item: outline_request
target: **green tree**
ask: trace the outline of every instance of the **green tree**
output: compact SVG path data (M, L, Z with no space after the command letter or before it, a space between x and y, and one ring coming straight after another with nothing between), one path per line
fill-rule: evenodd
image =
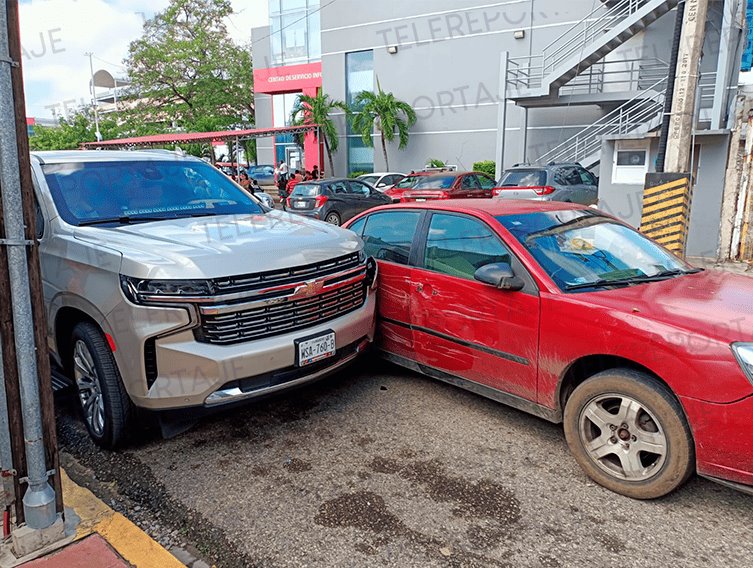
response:
M78 149L84 142L91 142L96 140L96 131L92 107L81 107L77 112L67 117L61 118L57 126L46 126L34 125L33 134L29 140L31 150L63 150ZM105 139L118 137L123 128L118 124L114 118L106 117L100 120L100 131Z
M190 130L222 129L235 125L253 123L254 110L252 61L250 47L235 44L228 33L225 20L234 13L229 0L171 0L169 6L145 23L142 37L130 44L126 65L132 85L132 98L139 101L134 110L149 122L169 123Z
M360 134L365 144L373 146L372 133L376 130L381 133L381 142L386 168L389 172L389 165L386 142L392 142L397 135L399 142L398 147L401 151L407 146L409 135L409 128L414 125L417 119L415 111L409 104L399 100L392 93L384 92L377 79L377 92L363 91L357 94L353 103L351 125L354 131Z
M291 113L291 125L295 126L308 125L318 125L318 140L324 144L328 157L330 174L334 176L334 168L332 153L336 152L339 146L338 132L334 122L330 117L333 111L341 110L347 113L347 106L343 102L331 98L319 90L315 96L305 95L299 95L297 103Z

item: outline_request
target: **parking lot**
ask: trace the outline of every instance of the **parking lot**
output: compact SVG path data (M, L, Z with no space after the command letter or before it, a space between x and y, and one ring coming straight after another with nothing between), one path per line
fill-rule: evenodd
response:
M371 357L323 382L204 420L186 433L165 442L149 435L117 453L96 449L70 408L60 403L59 433L64 465L73 478L88 486L164 544L198 550L206 560L221 566L542 566L748 566L753 552L753 498L695 477L679 491L657 502L640 502L621 497L589 482L570 455L559 427L456 388L399 369Z

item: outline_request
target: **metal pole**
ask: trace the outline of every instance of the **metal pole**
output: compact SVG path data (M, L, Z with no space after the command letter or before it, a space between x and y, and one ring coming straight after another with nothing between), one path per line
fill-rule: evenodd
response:
M84 53L89 59L91 79L91 88L93 108L94 112L95 124L95 134L97 141L102 141L102 137L99 126L98 105L98 101L96 97L96 93L94 75L92 58L94 54L91 52Z
M503 51L500 55L498 102L498 113L497 132L495 177L498 181L502 176L504 170L505 160L506 117L507 107L507 79L509 63L509 52Z
M11 298L17 355L25 443L28 471L28 488L23 497L26 524L33 529L45 529L56 521L56 495L48 481L36 356L34 321L31 302L22 202L11 72L6 0L0 0L0 98L0 191L2 199L11 293Z

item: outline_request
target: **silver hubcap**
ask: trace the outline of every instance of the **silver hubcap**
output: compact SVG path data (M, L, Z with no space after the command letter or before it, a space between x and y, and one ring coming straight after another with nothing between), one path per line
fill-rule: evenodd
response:
M650 411L637 401L625 395L613 394L606 394L594 398L583 409L580 416L579 432L584 446L592 460L603 470L609 474L620 479L630 481L641 481L651 478L659 472L666 459L667 451L667 440L660 423Z
M326 219L327 222L334 225L338 225L340 224L339 219L336 215L329 215Z
M86 344L79 339L74 346L74 376L78 389L79 396L87 425L98 437L104 433L104 419L105 411L100 380L91 354Z

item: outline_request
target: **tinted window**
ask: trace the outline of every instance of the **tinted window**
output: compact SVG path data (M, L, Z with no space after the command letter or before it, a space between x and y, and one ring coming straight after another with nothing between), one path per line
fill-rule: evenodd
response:
M500 186L523 187L530 187L545 186L547 181L546 178L546 172L543 170L528 170L520 169L518 170L511 170L504 173L500 182Z
M217 169L203 162L195 161L122 161L113 162L87 162L43 165L43 171L58 212L65 221L74 225L114 219L113 223L126 216L134 220L139 217L164 218L221 214L263 213L259 204Z
M431 177L426 177L420 178L413 188L414 189L447 189L451 188L456 179L456 176L433 176Z
M596 180L592 173L582 168L578 168L577 171L581 179L581 184L592 185L596 185Z
M382 183L386 185L392 185L394 184L404 177L404 176L398 174L396 175L386 176L383 181Z
M480 185L475 175L467 175L462 178L461 188L466 189L480 189Z
M320 194L321 185L315 184L297 183L294 188L290 196L303 197L314 197Z
M382 260L408 265L411 247L419 220L421 215L421 211L396 211L373 214L369 216L363 233L366 254Z
M370 193L370 188L366 185L362 183L355 181L349 181L349 193L354 194L358 196L368 196Z
M488 264L502 262L511 263L511 255L490 228L480 221L462 216L442 214L434 214L431 221L424 258L424 267L453 276L472 279L477 269Z
M479 180L480 184L483 189L491 189L496 187L496 181L488 176L479 174L476 178Z
M334 194L339 195L343 195L349 193L349 186L347 182L343 181L331 182L327 187L329 191Z
M366 217L360 219L354 223L349 227L349 229L358 235L361 236L363 231L364 226L367 219Z

